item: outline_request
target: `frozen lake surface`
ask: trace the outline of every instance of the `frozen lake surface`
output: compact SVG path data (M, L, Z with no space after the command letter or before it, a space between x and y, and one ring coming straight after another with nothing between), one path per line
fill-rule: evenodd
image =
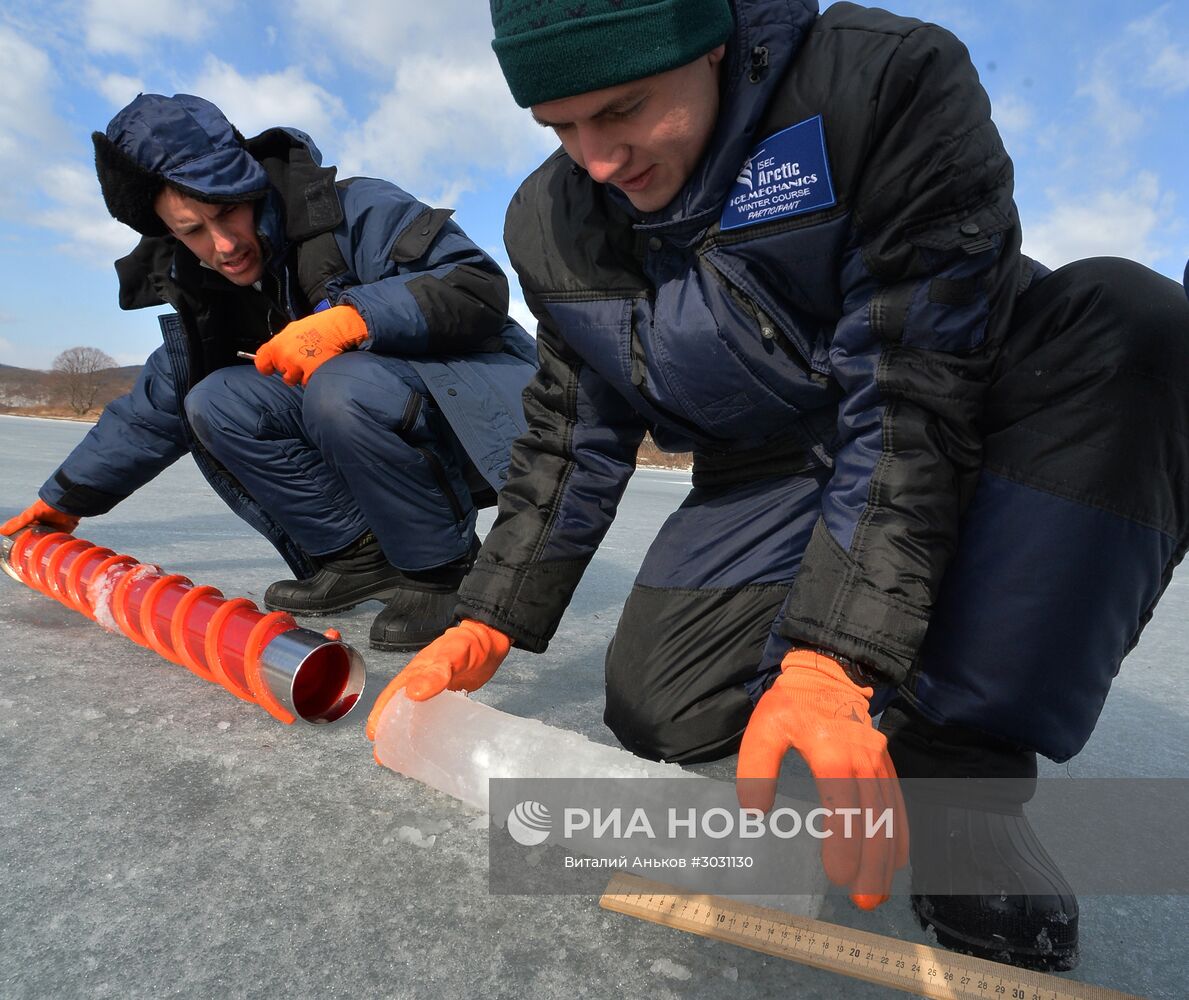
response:
M367 629L378 603L330 619L367 657L370 681L361 706L343 723L324 729L292 728L5 577L0 579L0 997L30 997L463 997L558 998L879 997L902 994L602 911L595 896L492 896L487 889L487 822L454 800L375 765L362 729L371 702L409 657L367 650ZM538 656L516 651L477 698L500 709L613 743L601 722L603 652L644 551L659 525L690 488L687 473L643 470L636 474L611 533L587 574L548 653ZM80 536L255 601L286 569L270 546L226 510L186 458L107 516L82 522ZM1067 766L1048 765L1044 773L1110 777L1189 777L1189 576L1174 580L1138 648L1127 661L1088 748ZM1187 897L1082 897L1082 962L1071 978L1150 997L1189 997L1189 967L1182 943L1189 918ZM31 503L39 486L87 429L86 425L0 416L0 521ZM841 894L829 896L822 919L916 941L925 941L902 895L872 913L859 912ZM730 763L708 770L729 777Z

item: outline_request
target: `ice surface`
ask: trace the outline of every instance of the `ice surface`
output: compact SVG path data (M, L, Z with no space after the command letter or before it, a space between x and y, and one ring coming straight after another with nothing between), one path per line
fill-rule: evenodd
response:
M400 694L389 701L376 726L375 755L380 762L403 775L425 783L479 809L488 810L488 782L492 779L651 779L660 783L635 787L633 803L664 806L673 788L659 779L693 779L697 776L675 765L648 761L617 747L608 746L533 719L517 717L478 702L459 692L445 692L425 702L414 702ZM826 883L815 842L803 839L785 844L780 863L803 876L788 883L812 888L798 895L737 895L746 900L801 915L816 916L823 905ZM655 857L685 857L689 847L655 840L633 844L632 853ZM593 856L612 857L623 852L623 842L567 841L567 847ZM605 784L576 788L569 799L570 806L581 806L586 791L591 809L604 804ZM670 882L691 889L701 888L697 870L667 872ZM726 787L725 798L734 803L733 785ZM557 829L548 834L548 843L558 843ZM492 817L501 827L511 820L503 816ZM721 807L722 795L713 802Z
M245 998L333 997L450 1000L457 997L721 1000L725 997L890 1000L902 994L601 910L595 897L492 896L488 890L486 820L466 815L459 802L375 765L362 729L371 701L409 657L368 652L367 636L378 602L315 624L336 626L368 658L369 687L357 711L339 724L310 731L287 727L181 670L162 670L156 654L98 630L88 620L6 577L0 577L0 870L0 997ZM688 473L638 471L546 654L515 652L473 700L604 742L602 657L649 541L690 489ZM1046 776L1189 777L1189 574L1179 569L1138 646L1125 662L1088 748L1066 766L1043 762ZM185 458L107 515L84 521L81 535L118 551L150 554L171 570L258 601L268 584L290 574L270 545L228 511ZM1162 1000L1189 997L1183 930L1189 923L1189 898L1115 895L1081 898L1082 962L1069 978ZM0 416L0 519L22 511L88 426ZM929 944L902 895L868 913L837 892L827 898L823 920ZM689 980L673 980L649 970L662 957L691 971ZM399 839L402 826L437 838L430 849ZM697 767L729 780L733 761ZM132 699L143 709L136 717L122 713ZM494 515L480 514L481 535Z

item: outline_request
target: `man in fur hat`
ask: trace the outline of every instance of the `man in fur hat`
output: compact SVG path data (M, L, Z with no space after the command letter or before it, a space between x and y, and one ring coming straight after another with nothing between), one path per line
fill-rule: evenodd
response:
M116 263L123 309L170 304L177 313L162 320L165 343L150 356L133 391L107 406L98 423L41 488L37 502L0 527L7 534L35 521L73 531L79 518L103 514L187 452L230 507L274 544L298 578L276 582L265 592L266 607L313 615L340 611L372 598L388 601L371 628L371 645L383 649L417 649L451 623L458 584L474 557L476 506L491 503L506 474L510 443L524 427L520 393L536 366L531 338L507 315L508 285L498 266L450 220L451 211L430 208L389 182L364 177L337 181L309 136L277 127L246 140L213 104L196 96L143 94L114 116L105 133L94 133L97 174L111 214L143 236L135 251Z

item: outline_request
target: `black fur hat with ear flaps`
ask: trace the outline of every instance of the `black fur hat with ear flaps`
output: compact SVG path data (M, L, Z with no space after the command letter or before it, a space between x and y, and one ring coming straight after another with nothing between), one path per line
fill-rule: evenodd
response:
M165 236L168 230L154 209L155 200L165 185L164 177L143 168L130 156L125 153L102 132L96 131L91 134L95 149L95 164L97 174L107 208L112 217L145 236Z
M157 197L166 184L201 201L215 203L237 203L262 199L269 190L269 180L262 166L244 149L244 139L216 106L199 97L181 94L170 97L154 94L141 94L113 118L105 133L93 132L96 170L107 208L113 217L145 236L161 236L169 232L153 208Z

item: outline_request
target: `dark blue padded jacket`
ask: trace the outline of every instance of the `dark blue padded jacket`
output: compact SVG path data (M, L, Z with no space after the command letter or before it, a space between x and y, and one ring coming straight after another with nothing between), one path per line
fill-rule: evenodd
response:
M42 487L39 496L56 509L81 516L103 514L189 451L213 487L240 515L269 538L299 576L312 572L312 563L280 527L196 441L184 416L184 394L210 371L235 362L236 348L251 349L322 301L355 306L367 322L369 337L361 349L405 357L419 374L474 465L477 500L490 502L505 477L511 441L525 428L520 394L536 366L534 341L507 315L508 283L497 265L449 219L451 212L430 208L389 182L365 177L335 182L335 169L321 166L321 155L308 136L293 129L272 129L244 143L268 185L257 206L257 228L266 254L266 272L259 288L239 288L204 266L172 236L146 236L129 256L116 263L123 309L170 304L178 314L163 319L164 344L150 356L132 392L108 405L97 424ZM231 200L220 185L242 189L246 170L223 166L209 177L184 176L184 189L215 199Z
M990 117L990 105L962 44L944 29L845 2L818 16L816 0L732 0L737 24L723 65L722 104L708 151L670 206L643 217L616 190L596 183L560 150L527 179L509 207L504 238L536 319L541 369L525 396L530 428L515 447L497 521L460 593L461 612L505 631L526 649L545 649L579 579L612 520L646 430L671 450L693 449L695 486L815 469L829 470L819 519L785 608L784 633L797 644L829 651L865 675L901 682L913 666L981 464L979 410L1018 295L1042 269L1021 255L1010 162Z

